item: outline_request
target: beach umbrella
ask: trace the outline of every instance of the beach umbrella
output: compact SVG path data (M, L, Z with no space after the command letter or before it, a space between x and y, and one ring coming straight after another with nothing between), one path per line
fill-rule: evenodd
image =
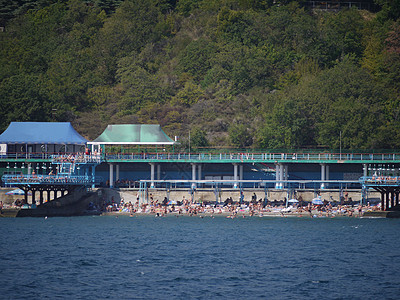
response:
M291 199L287 201L290 203L296 203L300 202L296 199Z
M312 200L312 204L317 205L323 205L323 201L319 198L315 198L313 199Z
M26 193L22 190L20 189L17 189L10 191L5 194L7 195L23 195Z

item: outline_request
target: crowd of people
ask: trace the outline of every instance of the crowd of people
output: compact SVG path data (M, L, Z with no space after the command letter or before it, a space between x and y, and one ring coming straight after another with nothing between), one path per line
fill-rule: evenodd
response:
M302 204L286 205L285 201L268 201L261 199L257 200L253 198L251 201L235 202L231 198L227 198L224 202L220 203L204 201L202 202L196 202L191 199L184 198L180 201L169 200L166 196L163 200L156 200L150 195L149 201L146 203L139 202L139 195L134 203L122 200L118 203L113 200L107 203L103 202L103 212L128 214L132 216L136 214L147 214L159 217L174 214L177 216L183 215L204 217L205 216L223 215L228 218L261 216L280 216L285 217L289 216L310 217L334 217L338 216L361 217L365 211L379 210L379 206L373 206L369 203L366 205L344 205L327 202L322 205L315 205L310 202L303 202Z

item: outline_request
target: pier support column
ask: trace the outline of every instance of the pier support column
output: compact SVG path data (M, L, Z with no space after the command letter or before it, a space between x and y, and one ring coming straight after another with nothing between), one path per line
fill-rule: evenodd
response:
M385 211L385 193L381 192L381 210L384 211Z
M28 173L26 174L31 175L32 171L32 164L30 163L28 163L27 173L28 171Z
M321 166L321 181L325 181L326 180L325 175L326 177L326 164L320 164ZM323 189L325 189L325 183L323 182L321 182L320 188Z
M109 187L112 188L114 187L114 172L113 167L114 167L112 163L110 163L109 166Z
M325 180L328 180L326 181L330 180L330 173L329 169L330 171L330 166L328 165L327 164L325 168L326 168L325 172L326 170L325 175ZM329 185L329 183L325 183L325 187L328 187Z
M118 164L116 164L116 179L114 180L119 181L120 177L120 165Z
M281 167L280 169L280 164L276 164L275 167L276 168L275 177L276 181L275 186L276 189L280 189L280 183L278 182L280 179L280 173Z
M390 197L389 192L386 192L386 201L385 210L389 210L390 206Z
M363 164L363 175L364 177L368 176L368 165L367 164Z
M238 186L238 181L237 183L238 177L238 164L233 164L234 168L234 183L233 188L237 188Z
M150 188L154 188L155 186L154 182L155 178L154 180L155 176L155 163L150 163L151 169L151 181Z
M243 180L243 166L241 163L239 166L239 180Z
M44 201L43 200L43 190L40 191L39 201L40 205L42 205Z
M195 181L196 179L196 164L194 163L191 164L192 168L192 180ZM196 188L196 184L194 181L192 184L192 189L195 189Z
M283 180L286 181L288 180L288 165L286 164L284 165L282 165L283 171ZM285 188L285 184L286 183L282 182L282 188Z
M198 165L197 176L197 180L201 180L202 178L202 165L200 164Z
M392 210L395 205L395 201L394 197L395 199L395 195L394 191L391 191L391 200L390 198L391 202L391 208Z
M279 188L282 189L283 189L284 185L283 181L284 179L284 169L285 169L283 164L280 164L279 181L280 179Z
M157 180L160 180L161 178L161 164L157 164Z

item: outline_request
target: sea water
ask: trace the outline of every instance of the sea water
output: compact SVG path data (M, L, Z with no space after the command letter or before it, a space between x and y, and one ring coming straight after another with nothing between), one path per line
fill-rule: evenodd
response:
M221 217L201 217L107 216L90 216L63 218L0 218L0 298L6 299L227 299L400 299L400 220L392 219L330 218L266 218L252 217L232 219Z

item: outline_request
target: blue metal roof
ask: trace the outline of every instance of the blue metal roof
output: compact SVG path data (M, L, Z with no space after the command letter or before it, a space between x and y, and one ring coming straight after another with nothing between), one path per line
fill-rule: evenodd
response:
M80 135L72 126L69 122L11 122L9 126L0 136L0 143L5 144L84 144L88 141Z

